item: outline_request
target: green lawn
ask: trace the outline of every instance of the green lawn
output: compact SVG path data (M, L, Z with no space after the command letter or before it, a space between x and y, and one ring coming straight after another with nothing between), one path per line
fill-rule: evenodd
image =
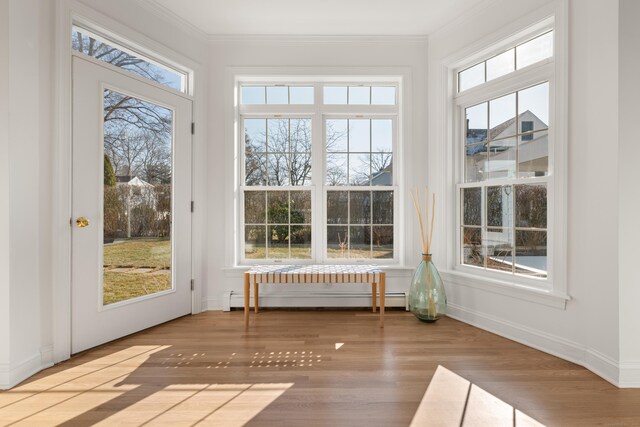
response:
M129 240L117 241L111 244L104 244L104 266L113 268L118 267L157 268L170 268L171 264L171 245L169 239L133 239Z
M104 276L104 284L103 303L106 305L130 299L171 289L171 274L127 273L121 273L105 271Z
M103 301L105 305L163 291L171 288L171 245L169 239L130 239L104 245L104 278ZM118 268L141 269L153 269L155 272L125 271L111 271Z

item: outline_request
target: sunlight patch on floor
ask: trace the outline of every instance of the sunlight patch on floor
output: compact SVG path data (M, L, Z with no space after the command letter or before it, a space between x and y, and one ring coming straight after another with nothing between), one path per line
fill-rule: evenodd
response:
M421 402L411 424L412 427L425 426L445 426L482 427L486 426L499 427L543 427L545 426L493 395L444 367L438 366Z
M0 394L0 426L10 425L14 426L27 425L49 426L69 424L80 425L152 425L188 426L197 425L234 427L244 425L290 388L294 383L234 384L209 384L171 383L172 377L159 376L142 368L154 369L161 365L189 365L198 355L171 354L164 358L160 352L172 346L133 346L117 352L93 359L92 353L77 357L76 362L88 359L85 363L48 375ZM139 376L154 375L142 381ZM100 348L93 353L100 354Z

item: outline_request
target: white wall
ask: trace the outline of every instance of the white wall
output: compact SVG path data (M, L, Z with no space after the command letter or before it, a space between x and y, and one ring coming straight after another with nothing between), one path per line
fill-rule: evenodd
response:
M0 251L0 384L8 382L7 374L10 361L9 349L10 331L9 325L10 307L10 273L9 256L10 252L9 237L10 230L9 211L9 127L9 38L9 0L0 0L0 7L0 202Z
M569 112L568 163L567 214L568 240L567 290L572 298L564 309L551 307L516 297L449 283L447 288L452 315L474 324L585 365L612 382L618 382L619 341L618 336L618 211L618 193L614 190L618 183L617 110L618 76L617 39L618 23L617 2L602 0L569 2ZM441 178L447 176L446 151L441 141L447 141L447 111L443 106L446 102L446 74L444 66L451 56L479 43L489 42L500 33L517 32L531 14L550 6L562 12L564 3L541 0L524 2L497 0L485 3L430 38L429 65L429 92L436 95L430 98L430 146L434 154L429 160L434 180L442 191L453 191L453 187ZM440 245L436 254L444 254L449 248ZM455 215L452 206L448 206L450 215Z
M620 345L621 383L638 386L640 382L640 340L637 335L640 330L640 311L638 307L640 300L640 281L638 273L638 265L640 234L640 224L637 219L640 208L640 192L638 186L640 147L638 143L638 119L640 115L640 82L637 77L640 66L640 50L638 46L640 39L640 27L637 22L640 17L640 2L633 0L621 0L619 11L620 26L619 31L619 133L619 150L618 154L619 170L618 195L619 207L619 251Z
M320 75L333 74L352 75L355 68L383 75L402 70L407 72L409 89L405 93L404 115L405 125L403 163L402 168L395 168L394 173L400 174L405 181L401 196L404 212L399 222L406 226L404 236L415 236L412 230L415 220L408 196L408 188L426 183L425 159L426 155L426 57L427 45L425 39L395 38L326 38L233 37L214 40L209 53L210 84L209 91L210 120L209 125L210 142L209 147L208 238L209 246L208 269L208 292L202 304L209 309L221 309L228 301L222 301L225 291L242 291L242 277L239 269L233 270L233 234L234 212L232 206L225 206L220 202L229 200L229 192L233 190L234 143L229 124L233 119L232 81L230 75L234 69L252 67L258 70L271 67L292 74L313 70ZM389 273L388 291L408 291L411 270L419 261L419 245L417 237L407 239L402 249L407 255L402 261L409 269ZM339 285L325 285L321 290L331 292L345 289ZM350 290L366 291L364 287L358 289L351 286ZM290 304L301 304L301 300L293 300ZM269 289L260 295L269 295ZM313 289L320 292L320 286Z

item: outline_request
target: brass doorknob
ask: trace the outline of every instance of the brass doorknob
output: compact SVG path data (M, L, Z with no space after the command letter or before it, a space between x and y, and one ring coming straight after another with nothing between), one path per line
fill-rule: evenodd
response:
M90 222L89 222L88 218L84 217L79 217L76 219L76 223L77 227L82 228L89 226Z

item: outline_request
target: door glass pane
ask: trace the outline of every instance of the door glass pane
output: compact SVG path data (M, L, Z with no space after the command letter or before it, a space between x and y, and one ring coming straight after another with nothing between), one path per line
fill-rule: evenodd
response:
M172 288L172 264L171 243L172 221L172 162L173 112L166 108L106 88L103 94L104 122L104 261L103 304L106 305L167 290Z

